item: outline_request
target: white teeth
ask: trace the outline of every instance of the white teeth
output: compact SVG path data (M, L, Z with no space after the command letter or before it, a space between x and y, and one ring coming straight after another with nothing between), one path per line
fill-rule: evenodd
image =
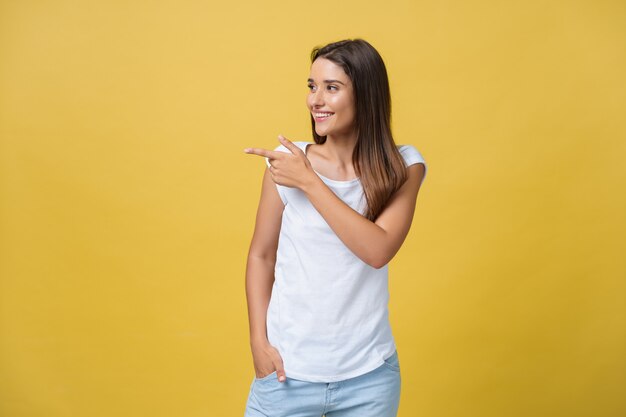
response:
M315 117L321 118L322 117L328 117L332 115L334 113L315 113Z

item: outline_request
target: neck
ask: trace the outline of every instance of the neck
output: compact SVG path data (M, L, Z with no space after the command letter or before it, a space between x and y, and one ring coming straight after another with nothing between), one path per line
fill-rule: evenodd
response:
M327 157L334 165L341 167L352 166L352 155L357 142L357 137L355 133L350 135L339 135L327 136L323 146Z

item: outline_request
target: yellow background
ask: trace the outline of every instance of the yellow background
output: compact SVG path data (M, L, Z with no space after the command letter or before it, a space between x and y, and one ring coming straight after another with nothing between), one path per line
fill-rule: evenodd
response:
M416 145L429 166L409 238L390 266L390 313L402 368L401 416L458 417L626 416L626 268L625 253L626 127L626 4L622 1L484 1L289 2L59 1L1 1L0 17L0 417L242 416L253 373L243 280L264 167L263 158L242 153L244 147L275 148L279 132L292 140L312 140L305 100L311 47L344 38L361 37L375 45L387 63L392 90L395 143Z

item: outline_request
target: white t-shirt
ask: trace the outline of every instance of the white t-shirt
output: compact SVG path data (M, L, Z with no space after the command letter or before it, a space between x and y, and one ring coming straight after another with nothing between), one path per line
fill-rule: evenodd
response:
M376 270L358 258L337 236L301 190L276 184L278 192L285 205L278 244L274 283L267 313L267 327L268 341L280 352L287 377L310 382L334 382L362 375L378 367L396 351L388 316L388 265ZM338 181L327 178L317 173L326 185L344 202L363 215L366 204L362 186L358 178L348 181ZM426 164L418 150L411 145L397 145L407 166L418 163ZM306 153L306 146L314 142L292 142ZM275 151L292 152L280 144Z

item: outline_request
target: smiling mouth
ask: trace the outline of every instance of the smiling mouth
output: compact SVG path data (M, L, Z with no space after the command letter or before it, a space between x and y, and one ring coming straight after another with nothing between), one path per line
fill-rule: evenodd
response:
M316 112L318 113L313 113L313 118L314 116L315 121L320 122L327 120L327 119L333 115L334 115L334 113L324 112Z

